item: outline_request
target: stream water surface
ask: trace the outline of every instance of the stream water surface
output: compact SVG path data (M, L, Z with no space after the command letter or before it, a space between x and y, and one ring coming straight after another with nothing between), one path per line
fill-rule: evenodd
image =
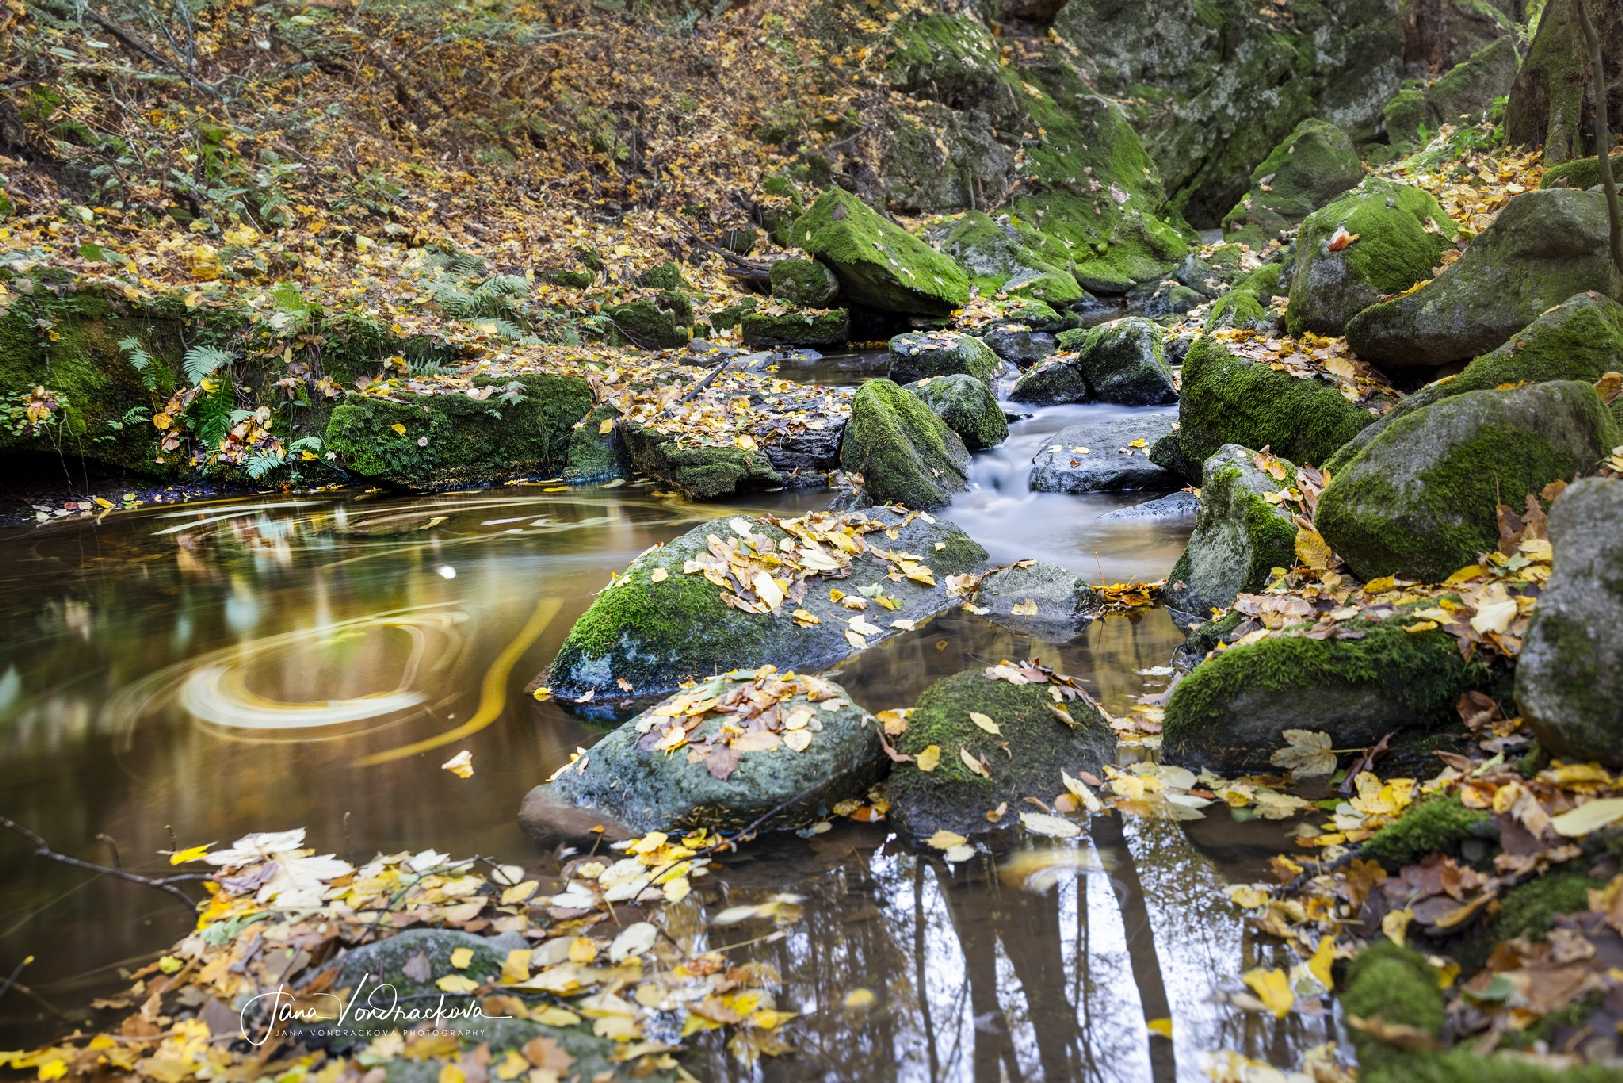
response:
M634 486L552 492L524 486L411 499L344 492L158 507L0 536L0 810L67 852L147 870L166 867L156 851L301 825L313 846L348 858L425 847L556 870L515 824L522 794L603 731L522 692L614 569L703 519L749 509L788 515L825 505L826 493L775 493L725 508L693 505ZM1329 1022L1245 1014L1226 1000L1244 970L1269 960L1222 894L1225 882L1257 880L1285 838L1279 825L1233 823L1225 812L1186 824L1096 817L1082 842L949 866L896 845L881 825L840 824L820 836L765 838L726 861L690 905L695 929L710 910L788 891L803 896L801 920L765 942L757 929L715 929L715 944L775 963L786 980L781 1005L806 1013L787 1033L800 1052L747 1069L706 1045L687 1066L704 1079L1204 1079L1201 1051L1229 1048L1282 1064L1329 1037ZM162 894L31 857L15 837L0 834L0 976L31 955L20 987L0 1001L0 1048L47 1039L81 1021L91 997L123 986L119 971L149 960L190 927L190 915ZM1086 680L1107 708L1123 712L1142 692L1159 688L1179 633L1160 611L1103 618L1073 645L1038 643L958 610L853 658L833 675L869 710L910 704L931 681L972 666L1034 655ZM975 460L973 488L945 512L1001 559L1034 556L1064 563L1094 580L1161 577L1179 554L1188 527L1100 522L1123 498L1033 495L1023 482L1030 457L1050 433L1093 407L1061 407L1017 423L1009 443ZM460 782L438 766L459 748L471 749L476 776ZM870 988L872 1006L848 1011L846 994ZM1151 1035L1146 1020L1171 1018L1172 1038Z

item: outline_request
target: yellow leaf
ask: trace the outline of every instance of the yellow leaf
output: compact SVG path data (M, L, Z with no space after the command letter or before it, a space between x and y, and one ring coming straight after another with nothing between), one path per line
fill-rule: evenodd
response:
M507 954L503 962L500 981L505 984L516 984L528 980L530 976L530 962L533 953L531 949L512 949Z
M1332 553L1327 543L1317 531L1310 529L1302 529L1297 532L1295 540L1295 553L1298 561L1308 568L1321 571L1329 568L1332 560Z
M1173 1038L1173 1020L1169 1017L1161 1017L1154 1019L1148 1020L1146 1024L1148 1030L1152 1033L1168 1039Z
M927 773L934 771L939 764L941 753L939 745L931 744L924 748L916 757L915 764L919 770Z
M182 961L174 956L165 955L159 958L157 965L160 971L168 976L177 973L184 965Z
M461 779L471 778L474 774L471 751L464 749L441 765L442 769Z
M1241 978L1269 1011L1278 1018L1284 1016L1294 1006L1294 997L1286 973L1280 968L1265 969L1258 966L1245 973Z
M1589 801L1553 818L1550 823L1557 833L1566 837L1577 837L1589 834L1618 820L1623 818L1623 797Z
M997 724L988 716L981 712L971 711L969 715L970 720L979 728L988 733L997 736L1001 736L1001 732Z
M598 429L599 433L605 435L611 433L614 428L614 419L610 418L606 418L601 421Z
M1269 897L1265 891L1253 885L1232 885L1225 890L1231 902L1244 909L1255 909L1266 905Z
M581 964L589 963L596 959L598 952L598 944L589 937L576 937L571 940L568 949L568 956L570 961Z
M390 428L399 435L404 436L407 432L406 427L401 423L398 422L391 424Z
M437 980L436 985L441 991L452 994L469 994L478 988L478 983L463 975L445 975Z
M1412 911L1406 908L1389 911L1382 919L1382 929L1384 934L1395 943L1402 947L1404 943L1407 928L1413 916Z
M981 761L964 747L960 747L959 754L961 762L973 773L984 778L990 778L989 773Z
M651 583L658 583L663 582L668 579L669 575L668 569L664 567L656 567L650 574L649 579Z
M538 881L532 880L527 880L505 889L500 898L501 905L515 905L524 902L530 898L538 888Z
M967 840L964 836L946 829L939 829L926 841L926 845L936 849L945 851L957 846L965 844Z
M1325 934L1320 940L1315 951L1307 963L1307 969L1324 987L1327 991L1334 990L1331 972L1334 960L1334 938Z
M857 988L848 993L844 999L844 1005L847 1010L865 1010L873 1006L877 998L872 990L865 988Z
M168 861L172 866L199 860L207 853L211 844L203 844L178 851L172 852Z

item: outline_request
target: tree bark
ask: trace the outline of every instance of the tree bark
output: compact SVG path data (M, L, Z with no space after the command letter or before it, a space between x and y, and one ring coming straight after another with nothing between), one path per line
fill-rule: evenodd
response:
M1594 128L1599 170L1607 203L1610 228L1610 248L1613 264L1623 277L1623 212L1620 208L1618 190L1611 163L1612 137L1610 132L1605 62L1601 39L1584 5L1584 0L1572 0L1584 41L1588 47L1594 98Z

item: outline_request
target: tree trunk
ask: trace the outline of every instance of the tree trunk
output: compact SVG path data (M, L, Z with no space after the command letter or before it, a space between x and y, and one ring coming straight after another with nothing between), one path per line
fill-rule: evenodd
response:
M1533 42L1512 88L1506 119L1506 135L1513 144L1545 147L1545 162L1552 164L1593 154L1594 97L1585 61L1589 53L1571 3L1583 2L1599 37L1606 63L1604 78L1611 115L1623 115L1623 5L1613 0L1551 0L1544 12Z

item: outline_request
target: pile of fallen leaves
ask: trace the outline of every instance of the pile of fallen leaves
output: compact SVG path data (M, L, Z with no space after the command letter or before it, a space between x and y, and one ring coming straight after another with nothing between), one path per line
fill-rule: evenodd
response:
M754 671L727 674L685 690L649 710L637 724L642 750L672 753L686 746L689 762L703 762L711 776L723 780L731 776L743 753L771 751L783 747L795 752L806 751L822 728L819 711L837 711L850 704L837 687L822 678L778 671L766 664ZM695 732L713 722L702 736Z

